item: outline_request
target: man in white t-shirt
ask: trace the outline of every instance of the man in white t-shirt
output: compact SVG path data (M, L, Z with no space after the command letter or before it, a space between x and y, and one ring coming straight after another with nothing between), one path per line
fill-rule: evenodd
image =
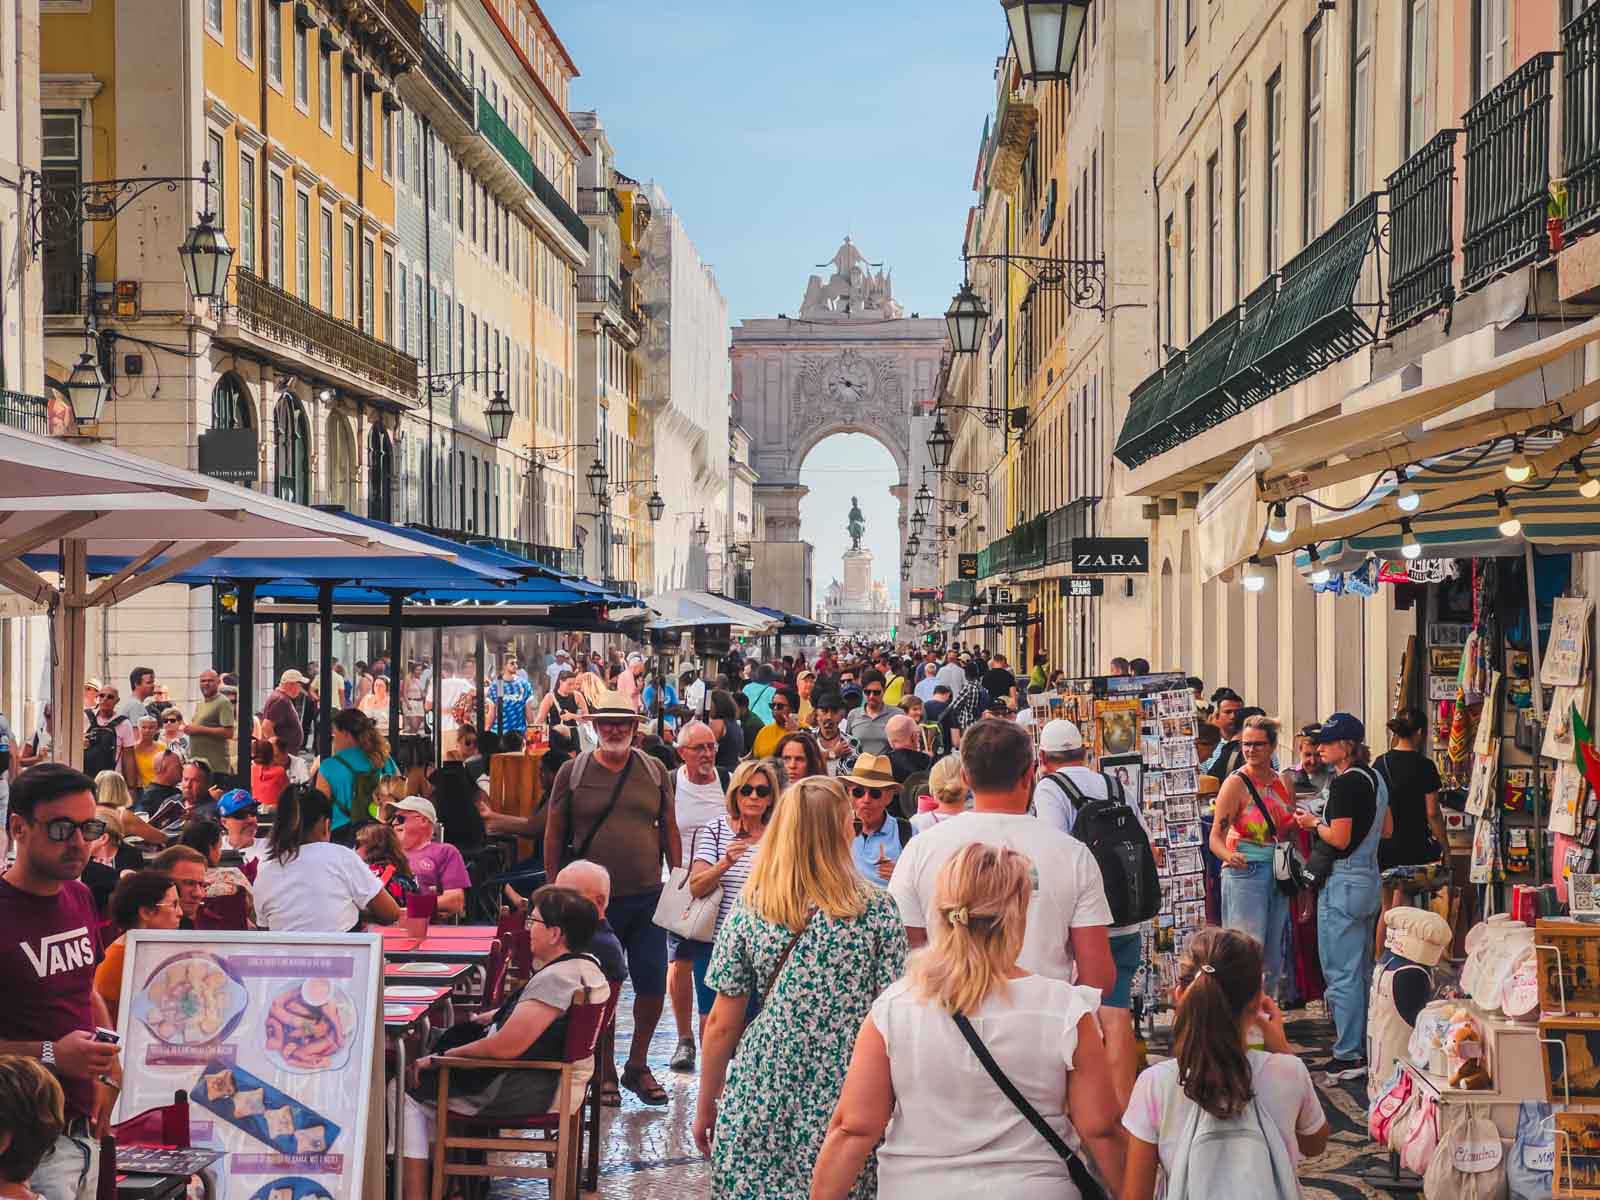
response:
M1034 864L1037 882L1019 963L1025 970L1110 991L1116 979L1106 934L1111 920L1099 867L1086 847L1063 831L1044 828L1027 813L1035 771L1031 737L1010 721L983 720L970 727L963 739L961 753L963 776L974 798L972 811L950 818L912 839L901 854L889 884L914 948L926 943L928 920L940 868L964 846L974 842L1007 846L1028 855Z
M442 677L439 682L440 694L440 704L439 719L441 732L452 735L458 727L454 712L457 701L466 693L472 690L471 682L456 673L456 664L450 660L444 660L442 664Z
M726 783L716 766L717 738L708 724L696 720L686 723L677 735L676 747L683 763L675 773L675 815L681 836L685 863L691 860L697 832L727 814ZM678 1031L678 1043L669 1064L674 1071L693 1071L695 1063L693 967L697 958L710 959L711 943L687 941L668 932L668 990Z
M1039 771L1032 798L1035 814L1041 822L1072 835L1080 806L1090 801L1106 799L1110 793L1106 775L1085 765L1086 751L1083 734L1072 721L1057 718L1046 723L1039 735ZM1131 988L1142 959L1141 924L1111 927L1108 932L1109 951L1116 970L1116 983L1102 998L1102 1021L1113 1080L1123 1103L1131 1092L1137 1069L1131 1013ZM1122 796L1148 836L1138 797Z

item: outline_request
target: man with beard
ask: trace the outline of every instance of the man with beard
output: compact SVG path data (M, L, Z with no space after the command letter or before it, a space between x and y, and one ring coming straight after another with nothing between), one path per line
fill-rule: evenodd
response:
M845 713L845 702L837 692L828 692L814 701L815 709L817 741L823 755L829 776L847 775L861 747L842 729Z
M94 781L64 764L47 763L30 768L17 778L12 791L7 832L17 857L0 881L0 926L7 934L0 942L0 969L12 984L0 1053L37 1059L57 1076L65 1093L67 1126L29 1181L31 1191L50 1200L91 1200L99 1181L99 1144L122 1080L116 1047L96 1041L94 1029L115 1026L103 1000L93 989L94 972L103 954L98 932L101 923L88 888L79 881L93 843L105 833L105 822L96 817Z

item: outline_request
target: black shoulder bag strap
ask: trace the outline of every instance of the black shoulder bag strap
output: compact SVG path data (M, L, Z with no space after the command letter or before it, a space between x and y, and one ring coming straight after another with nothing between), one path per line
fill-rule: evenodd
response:
M1108 1200L1107 1194L1092 1173L1077 1155L1019 1091L994 1060L966 1017L958 1013L952 1016L955 1024L989 1076L1007 1099L1034 1128L1066 1165L1072 1181L1083 1200Z
M1253 781L1245 770L1241 768L1232 773L1242 781L1249 791L1257 808L1263 814L1268 831L1277 840L1277 826L1261 798L1260 794Z
M574 847L570 856L566 861L570 862L585 858L596 835L612 813L619 799L622 790L633 767L635 754L630 752L629 758L614 785L608 803L580 845ZM567 798L567 812L570 831L576 789L572 788Z

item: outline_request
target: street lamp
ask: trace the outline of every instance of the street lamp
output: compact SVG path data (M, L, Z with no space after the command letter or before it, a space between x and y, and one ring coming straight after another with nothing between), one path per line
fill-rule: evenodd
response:
M653 491L646 503L646 507L650 520L654 523L659 522L664 515L665 505L664 499L658 491Z
M697 525L691 530L691 537L695 547L703 549L708 545L710 531L702 516Z
M513 411L503 391L497 388L485 410L486 423L491 440L498 442L503 440L508 436L513 418Z
M178 250L191 293L219 303L224 299L226 278L235 252L222 232L213 223L213 213L202 211L198 222Z
M931 509L933 496L925 481L920 486L915 496L915 509L917 514L924 517Z
M1091 0L1001 0L1017 55L1021 75L1029 82L1065 80L1074 66L1080 36Z
M608 478L605 466L597 455L585 476L592 498L599 501L604 499L608 486Z
M110 388L100 368L98 358L91 347L87 345L63 386L67 392L76 424L80 427L97 423Z
M964 281L946 313L947 329L954 354L977 354L981 343L982 335L990 313L968 281Z
M913 534L919 537L924 533L926 527L927 519L923 513L919 511L914 513L909 522Z
M936 469L943 470L947 467L953 451L954 439L945 422L942 412L937 416L935 425L927 440L927 445L931 461Z

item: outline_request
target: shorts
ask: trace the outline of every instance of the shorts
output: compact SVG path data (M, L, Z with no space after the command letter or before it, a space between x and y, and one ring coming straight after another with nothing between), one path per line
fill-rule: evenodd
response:
M662 888L657 887L649 891L627 896L613 897L606 910L606 918L622 945L628 969L628 975L637 996L665 997L666 992L667 962L666 931L654 924L654 916Z
M699 957L704 957L708 961L712 946L711 942L696 941L680 937L670 931L665 931L668 962L687 961L694 961Z
M1116 969L1116 982L1109 995L1102 997L1102 1004L1107 1007L1122 1009L1131 1009L1132 986L1136 972L1142 963L1142 934L1135 932L1111 936L1109 941L1112 958Z

